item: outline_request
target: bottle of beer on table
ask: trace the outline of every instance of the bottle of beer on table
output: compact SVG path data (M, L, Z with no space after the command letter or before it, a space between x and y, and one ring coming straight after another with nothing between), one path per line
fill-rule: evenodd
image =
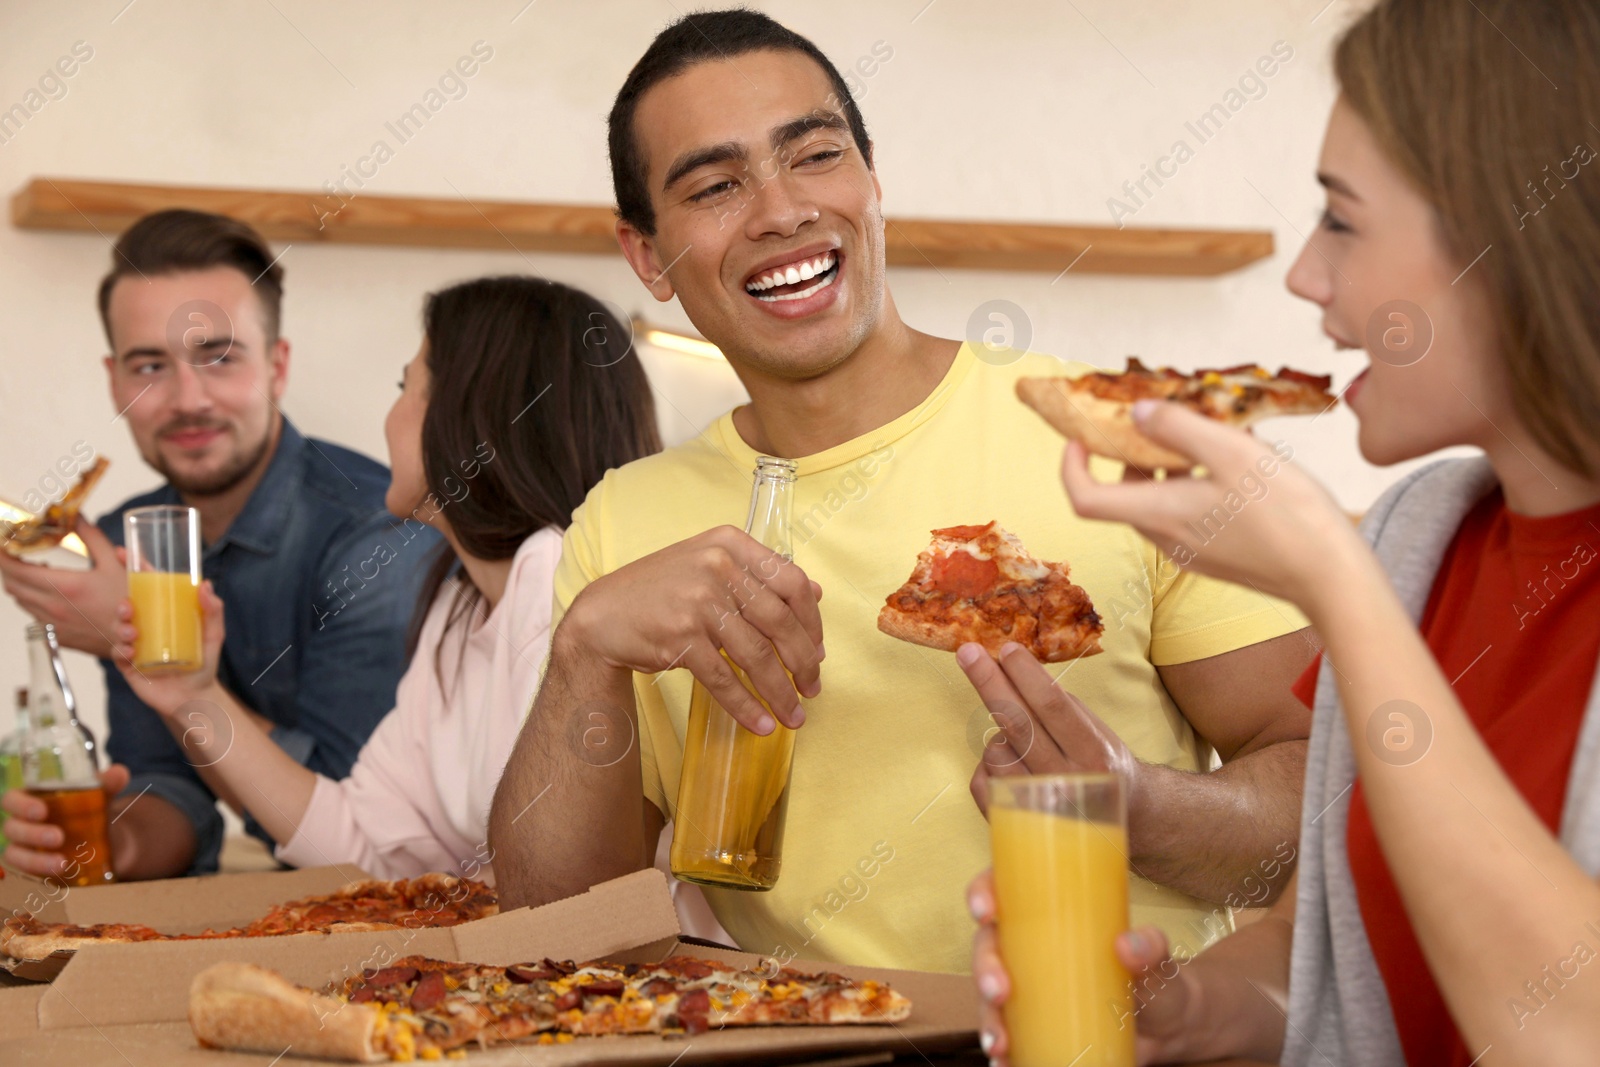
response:
M752 733L717 706L705 686L697 680L693 684L670 858L672 873L681 880L715 887L759 891L772 889L779 875L795 733L774 717L775 729L765 737ZM791 561L790 520L796 465L791 460L759 457L745 531L780 558L779 567ZM776 574L754 574L748 581L770 581ZM743 671L733 667L740 680L755 695Z
M62 660L53 625L37 624L27 627L31 679L28 724L21 741L22 788L45 802L48 812L46 820L63 831L61 851L68 863L60 878L69 885L80 886L113 882L105 795L98 776L97 747L92 734L78 719L75 699Z

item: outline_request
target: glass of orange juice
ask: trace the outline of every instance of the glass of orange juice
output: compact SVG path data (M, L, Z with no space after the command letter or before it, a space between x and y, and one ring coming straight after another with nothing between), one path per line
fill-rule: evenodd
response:
M1125 798L1120 778L1111 773L992 778L988 815L991 827L997 930L1001 955L1011 980L1012 992L1003 1009L1013 1067L1072 1064L1076 1067L1134 1067L1135 1031L1130 974L1115 956L1114 941L1129 923Z
M201 538L198 512L190 507L159 505L131 509L123 516L130 596L133 606L133 624L138 632L133 663L140 671L191 671L202 666L202 616L199 600Z

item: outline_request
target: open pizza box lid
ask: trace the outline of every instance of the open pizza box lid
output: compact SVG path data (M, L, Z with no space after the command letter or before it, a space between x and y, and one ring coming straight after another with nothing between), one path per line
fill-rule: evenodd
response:
M516 910L454 927L228 940L91 946L76 953L51 986L0 990L0 1063L132 1067L148 1064L261 1065L273 1057L200 1049L187 1023L188 989L194 976L217 961L240 960L272 968L298 984L316 989L354 972L412 954L501 965L549 958L652 962L681 952L749 968L763 965L761 956L683 942L667 881L660 871L650 868L595 886L582 894L537 908ZM581 1038L565 1044L522 1043L469 1052L466 1063L480 1067L526 1067L530 1064L618 1063L658 1065L722 1062L788 1062L847 1051L928 1052L975 1046L978 1006L971 980L964 976L792 962L786 965L802 971L832 970L854 978L884 980L913 1000L912 1016L900 1024L726 1029L680 1039L652 1035ZM305 1062L290 1047L276 1062Z
M370 878L362 869L346 866L229 874L70 888L52 880L42 880L10 870L0 880L0 919L26 911L42 921L80 924L117 923L143 924L166 933L185 934L248 924L278 904L308 896L333 892L350 882ZM59 951L42 960L18 961L0 957L0 969L18 978L40 981L53 980L73 954Z

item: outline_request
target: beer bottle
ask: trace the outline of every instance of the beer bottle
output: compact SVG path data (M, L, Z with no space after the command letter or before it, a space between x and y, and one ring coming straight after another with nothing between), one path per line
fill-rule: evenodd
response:
M772 889L779 876L795 732L776 720L773 732L763 737L750 732L715 704L708 690L697 679L693 684L671 851L671 872L682 880L715 887L761 891ZM790 519L796 464L790 460L759 457L745 532L787 562L791 560ZM743 671L733 667L741 682L750 687ZM756 574L752 580L772 580L773 574Z
M77 719L75 698L64 667L53 624L34 624L27 629L30 664L30 704L27 729L22 735L20 756L24 789L45 802L48 812L45 821L60 828L64 836L61 851L68 863L60 878L69 885L82 886L113 881L105 797L98 775L96 744L91 732Z
M22 780L20 756L22 735L27 731L27 713L28 691L26 687L18 687L16 691L14 730L0 738L0 791L22 788ZM0 809L0 850L6 846L8 840L2 831L8 815Z

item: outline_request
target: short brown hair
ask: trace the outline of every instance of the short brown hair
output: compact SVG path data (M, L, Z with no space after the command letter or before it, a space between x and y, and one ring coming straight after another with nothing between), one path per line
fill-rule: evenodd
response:
M639 102L651 88L701 62L730 59L754 51L800 52L818 64L833 86L829 102L841 110L856 146L869 170L872 166L872 145L859 107L840 71L812 41L790 30L763 13L742 8L693 12L681 17L660 32L629 73L614 102L608 118L608 143L618 217L650 237L656 233L656 218L647 183L646 163L637 140L634 120Z
M1472 269L1483 279L1515 410L1539 445L1564 466L1590 478L1600 472L1600 239L1600 168L1589 118L1600 113L1600 7L1589 0L1383 0L1352 25L1336 48L1335 70L1345 98L1368 125L1381 148L1432 204L1447 249L1463 266L1487 251ZM1591 174L1577 169L1596 161Z
M283 290L283 271L262 236L248 224L223 216L186 209L171 209L144 216L120 236L112 250L112 269L99 284L98 308L110 343L109 302L114 285L124 277L158 275L223 267L235 268L249 280L262 306L268 345L278 340Z

